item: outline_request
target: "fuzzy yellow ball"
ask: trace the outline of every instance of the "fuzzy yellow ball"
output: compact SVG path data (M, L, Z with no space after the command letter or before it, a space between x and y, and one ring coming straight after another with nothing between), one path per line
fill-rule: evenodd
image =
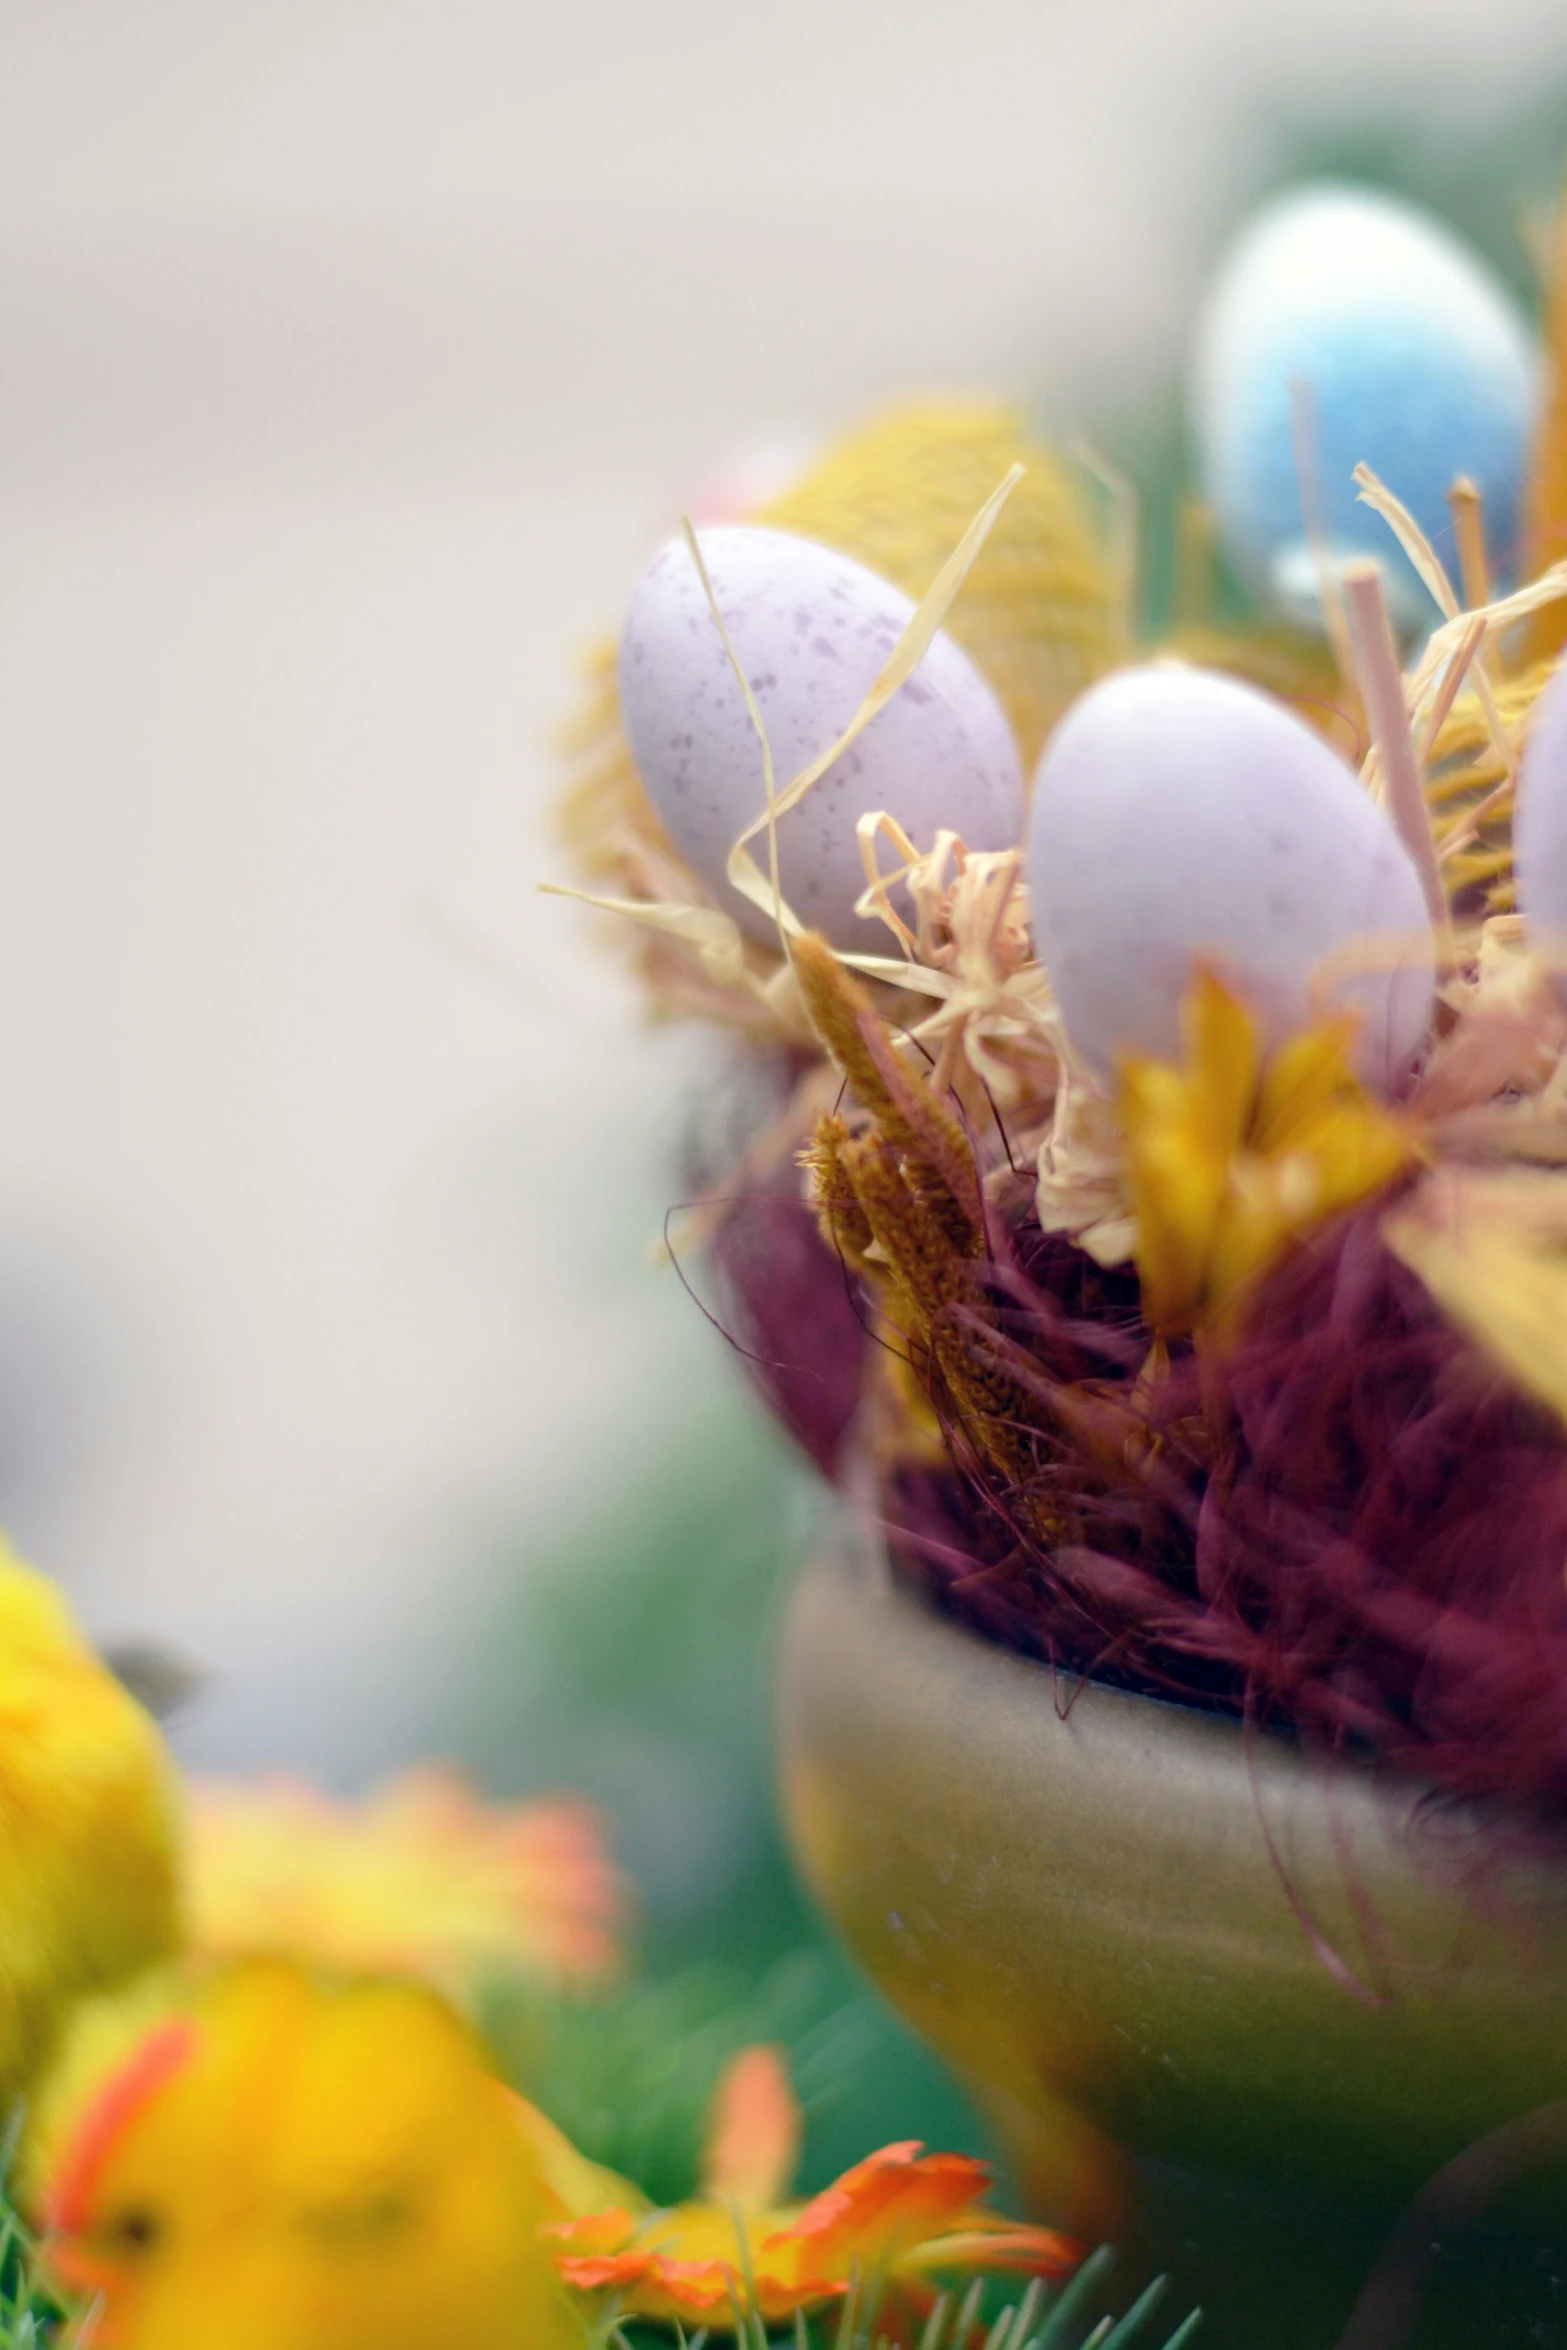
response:
M58 1588L19 1560L0 1538L0 2099L25 2085L47 2048L66 2006L83 1993L113 1985L171 1949L177 1937L177 1807L173 1767L154 1721L111 1674L81 1635Z

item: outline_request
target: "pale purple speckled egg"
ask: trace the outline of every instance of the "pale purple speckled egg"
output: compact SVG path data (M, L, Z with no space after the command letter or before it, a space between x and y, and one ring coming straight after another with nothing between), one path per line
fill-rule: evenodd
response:
M895 951L883 925L853 913L865 882L855 828L862 813L887 810L923 851L946 826L978 852L1016 847L1021 830L1022 781L1015 741L997 697L959 646L939 633L912 678L777 828L782 893L801 921L846 951ZM625 731L642 780L676 847L718 900L755 938L776 938L772 921L729 887L725 871L732 844L766 805L761 748L685 540L663 546L633 594L619 644L619 686ZM811 541L763 527L721 524L698 533L718 606L767 728L780 792L842 733L893 650L915 607L867 567ZM750 851L765 876L769 857L764 833Z
M1096 684L1071 707L1045 745L1035 777L1026 860L1036 948L1050 975L1070 1041L1092 1068L1107 1079L1122 1052L1178 1057L1180 999L1199 958L1221 970L1276 1040L1313 1016L1313 983L1326 959L1348 948L1358 967L1331 999L1361 1012L1356 1061L1366 1080L1396 1091L1430 1027L1434 980L1432 940L1421 884L1404 845L1343 759L1277 700L1233 678L1169 661L1124 670Z
M1565 657L1535 704L1519 775L1515 828L1515 850L1519 907L1525 916L1530 944L1550 960L1561 979L1567 976L1567 661Z

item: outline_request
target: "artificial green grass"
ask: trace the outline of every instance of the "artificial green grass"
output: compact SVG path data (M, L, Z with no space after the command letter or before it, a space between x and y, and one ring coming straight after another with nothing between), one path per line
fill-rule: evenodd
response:
M1114 2258L1106 2248L1090 2257L1066 2284L1053 2293L1035 2282L1015 2302L977 2278L963 2295L939 2300L921 2336L918 2350L967 2350L984 2324L984 2350L1154 2350L1185 2350L1201 2316L1194 2310L1167 2337L1153 2324L1166 2298L1166 2279L1157 2279L1121 2319L1093 2318L1092 2309ZM46 2289L39 2277L33 2238L0 2189L0 2350L67 2350L79 2332L81 2313L68 2310ZM877 2350L885 2338L878 2332L874 2295L854 2294L842 2310L814 2323L799 2318L791 2329L771 2333L754 2311L744 2317L735 2350ZM730 2338L624 2322L612 2304L603 2311L591 2337L591 2350L700 2350ZM342 2350L372 2350L369 2344L345 2342Z
M1114 2254L1106 2247L1092 2255L1064 2285L1052 2291L1036 2279L1017 2300L1006 2299L978 2278L962 2293L940 2298L919 2337L918 2350L965 2350L982 2341L983 2350L1184 2350L1198 2328L1202 2312L1192 2309L1168 2334L1158 2321L1168 2299L1168 2279L1156 2278L1122 2317L1095 2316L1098 2297L1113 2264ZM754 2313L744 2317L734 2337L737 2350L884 2350L874 2294L852 2293L843 2308L813 2322L798 2317L792 2328L772 2333ZM697 2350L730 2338L619 2324L613 2310L607 2310L594 2336L593 2350Z
M41 2345L54 2344L65 2350L74 2330L69 2312L46 2290L38 2274L33 2237L0 2188L0 2350L41 2350Z

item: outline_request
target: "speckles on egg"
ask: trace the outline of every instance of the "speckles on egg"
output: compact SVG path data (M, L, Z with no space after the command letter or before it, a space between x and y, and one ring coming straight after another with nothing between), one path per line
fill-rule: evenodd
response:
M1349 953L1351 972L1334 996L1363 1015L1357 1060L1367 1078L1394 1089L1427 1032L1433 991L1432 943L1420 881L1404 847L1339 755L1272 697L1217 673L1164 662L1117 672L1076 702L1047 742L1037 772L1025 855L1037 949L1050 975L1072 1046L1103 1079L1126 1050L1172 1058L1180 1054L1179 1002L1197 960L1209 960L1239 989L1275 1038L1299 1026L1313 1014L1313 984L1326 957Z
M860 815L886 809L923 849L947 826L977 851L1015 847L1021 827L1022 781L1016 748L1001 705L966 654L940 633L912 678L778 828L780 881L793 910L842 949L877 952L890 944L882 927L854 914L865 881L855 830ZM677 538L660 550L633 595L622 632L619 671L623 722L642 780L677 848L723 906L759 939L775 937L771 921L727 885L729 850L765 806L761 750L685 541ZM701 547L726 628L767 727L779 791L842 733L900 638L915 607L895 589L855 561L786 532L726 524L700 532ZM766 837L752 844L757 865L766 871Z

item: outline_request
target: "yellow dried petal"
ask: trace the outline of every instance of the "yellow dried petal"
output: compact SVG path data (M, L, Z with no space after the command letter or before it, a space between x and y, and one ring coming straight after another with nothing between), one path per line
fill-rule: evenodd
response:
M1129 1130L1129 1184L1138 1222L1137 1262L1144 1293L1144 1311L1152 1327L1161 1331L1182 1327L1201 1302L1226 1192L1227 1161L1213 1146L1204 1124L1187 1112Z
M1313 1219L1319 1191L1311 1160L1293 1153L1284 1159L1266 1160L1249 1155L1232 1166L1208 1270L1207 1301L1211 1322L1220 1328L1232 1322L1238 1304L1255 1279L1273 1263L1287 1243Z
M1286 1040L1269 1059L1261 1081L1252 1129L1252 1145L1263 1154L1290 1147L1321 1107L1347 1091L1356 1096L1362 1092L1346 1057L1358 1023L1351 1017L1321 1023Z
M1393 1252L1417 1274L1440 1306L1518 1385L1567 1419L1567 1185L1558 1174L1531 1170L1479 1171L1448 1168L1428 1178L1414 1196L1383 1218L1382 1235Z
M1121 1067L1118 1101L1128 1185L1138 1221L1135 1249L1146 1319L1161 1336L1232 1327L1245 1293L1295 1239L1390 1181L1413 1154L1410 1129L1367 1096L1345 1058L1355 1024L1340 1017L1304 1030L1263 1061L1252 1016L1212 971L1198 969L1182 1003L1182 1028L1188 1058L1180 1065L1128 1058Z
M1247 1131L1256 1097L1261 1056L1255 1023L1246 1008L1210 969L1199 968L1181 1006L1181 1028L1190 1066L1194 1107L1203 1119L1215 1149L1228 1152L1238 1147Z

